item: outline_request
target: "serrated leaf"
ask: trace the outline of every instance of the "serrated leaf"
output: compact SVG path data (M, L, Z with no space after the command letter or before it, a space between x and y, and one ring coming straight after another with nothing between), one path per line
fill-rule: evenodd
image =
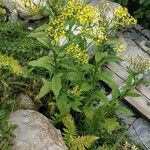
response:
M52 90L54 94L56 97L57 98L62 87L61 83L61 79L59 75L58 76L57 74L53 76L52 81Z
M101 50L96 50L95 56L95 60L97 64L98 63L103 59L106 54L106 53L99 51Z
M60 114L65 114L69 113L70 109L69 100L66 95L61 95L61 96L57 98L56 103L57 106L60 112Z
M107 131L111 133L112 132L120 127L119 123L116 119L112 118L106 118L105 120L104 127Z
M88 84L90 83L84 82L81 87L81 91L83 92L86 91L90 91L92 89L92 85Z
M101 101L104 105L108 105L109 103L109 101L104 91L102 89L99 93L99 96Z
M87 106L83 108L83 112L85 115L87 119L92 119L94 115L94 113L93 109Z
M101 72L97 74L97 78L100 80L101 80L107 84L112 90L112 99L117 99L117 98L120 94L120 92L118 88L117 83L116 85L114 81L113 83L112 77L109 76L111 75L107 72Z
M142 95L132 90L132 91L127 92L126 96L134 97L138 97L142 96Z
M45 81L44 84L40 90L39 94L37 95L35 99L38 100L39 100L51 91L52 86L51 81Z
M77 99L69 102L71 108L76 111L79 112L81 112L80 108L78 107L82 105L82 103Z
M121 58L115 55L111 55L109 54L105 56L104 56L102 60L100 61L99 65L101 66L107 63L114 62L119 63L123 60Z
M118 108L117 113L119 113L127 115L129 117L134 115L134 114L130 109L125 107L126 106L121 106L119 107Z
M30 37L35 38L41 43L49 49L51 48L50 45L51 45L50 41L48 37L45 33L46 32L32 32L34 33L30 33L27 37Z
M55 71L54 70L53 66L49 63L52 61L52 57L50 56L45 56L43 57L42 57L37 60L29 62L29 65L36 67L41 67L46 69L51 72Z
M72 81L78 80L82 80L82 78L79 73L71 71L72 72L69 72L64 75L65 77L65 79Z
M72 139L71 140L71 146L70 150L86 150L86 149L90 148L90 147L95 141L99 139L100 138L93 135L87 135L85 136L77 136L76 138Z

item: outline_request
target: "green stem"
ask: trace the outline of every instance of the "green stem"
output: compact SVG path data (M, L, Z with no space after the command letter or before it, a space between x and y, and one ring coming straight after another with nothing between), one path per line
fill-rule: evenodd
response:
M54 61L55 73L59 72L58 71L57 58L56 52L54 51L53 50L54 56L53 54L54 58Z

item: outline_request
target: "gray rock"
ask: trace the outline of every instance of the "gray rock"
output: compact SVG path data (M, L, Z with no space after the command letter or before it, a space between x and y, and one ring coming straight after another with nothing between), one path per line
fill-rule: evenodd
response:
M17 98L17 101L19 105L20 106L24 108L33 110L37 110L37 108L33 101L32 100L29 96L24 94L20 94Z
M10 12L9 21L14 22L12 21L16 21L18 20L18 16L22 17L20 18L29 19L39 19L43 17L44 16L45 16L44 12L40 12L35 14L33 13L31 13L29 3L25 2L22 2L25 0L3 0L2 5L6 7L9 11ZM46 0L31 0L32 6L35 5L39 6L39 8L43 8L43 10L46 4Z
M134 143L135 143L142 146L145 150L150 150L150 122L149 122L142 118L140 118L135 121L134 122L130 127L128 130L128 134Z
M114 15L114 11L119 5L120 7L120 4L115 2L109 1L108 1L110 6L110 10L108 10L107 15L105 16L110 17L108 18L112 20L114 16L113 13ZM97 6L97 5L101 5L101 2L104 0L82 0L86 3L87 3Z
M67 148L62 139L61 133L53 126L45 116L36 111L32 110L18 110L15 112L11 113L10 118L9 120L11 124L15 124L18 126L17 127L13 132L13 133L15 136L16 137L12 137L11 142L13 144L11 148L13 150L67 150Z

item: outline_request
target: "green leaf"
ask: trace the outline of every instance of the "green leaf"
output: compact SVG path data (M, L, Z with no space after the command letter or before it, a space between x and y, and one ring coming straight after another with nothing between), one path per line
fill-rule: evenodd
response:
M94 112L92 108L87 106L86 105L83 109L83 113L84 113L87 119L91 119L91 121L94 115Z
M96 50L95 56L95 60L97 64L104 58L105 55L106 57L106 53L99 51L101 50Z
M116 85L114 81L113 83L112 76L111 78L109 72L99 72L98 74L97 72L97 77L100 81L101 80L107 84L112 90L112 99L117 99L117 98L120 94L120 92L118 88L117 83Z
M70 64L70 60L68 59L66 60L61 60L60 63L62 67L68 70L77 71L78 71L75 66L71 63Z
M39 100L51 91L52 86L51 81L45 81L44 84L40 90L39 94L37 95L35 99L38 100Z
M99 64L101 66L105 64L105 63L114 62L120 63L122 60L121 58L115 55L111 55L109 54L105 56L101 59L101 60Z
M132 90L132 91L127 92L126 96L135 97L140 97L142 95L138 93Z
M79 73L71 71L72 72L69 72L65 74L64 73L65 79L72 81L77 81L75 80L79 81L77 80L82 80L82 77Z
M46 69L51 72L55 71L54 70L54 68L51 63L53 58L51 57L53 56L45 56L38 59L39 60L29 62L29 65L36 67L41 67Z
M51 46L50 40L46 34L44 33L46 32L32 32L34 33L30 33L27 37L30 37L35 38L41 43L49 49L51 48L50 44Z
M79 101L81 100L76 99L69 102L71 108L76 111L78 112L82 112L81 111L79 107L83 104Z
M111 45L113 45L117 43L118 42L118 38L114 37L110 37L112 38L109 38L107 42L106 43L106 44Z
M59 96L56 101L57 108L59 109L61 115L62 114L66 114L70 112L70 109L69 100L65 94L60 96Z
M90 91L92 89L92 85L88 84L90 83L84 82L81 87L81 91L84 92Z
M134 113L128 108L124 106L120 106L120 108L119 106L117 112L120 113L127 115L129 117L134 115Z
M112 132L120 127L119 123L116 119L112 118L106 118L105 120L104 127L107 131L107 132L111 133Z
M99 93L99 96L101 101L104 105L108 105L109 103L109 101L104 91L102 89Z
M56 74L56 75L53 76L52 81L52 90L54 94L56 97L57 98L59 94L62 87L61 83L61 79L60 76Z

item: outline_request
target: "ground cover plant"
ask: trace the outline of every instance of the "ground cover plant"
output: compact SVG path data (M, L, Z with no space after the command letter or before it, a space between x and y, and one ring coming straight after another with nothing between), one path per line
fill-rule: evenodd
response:
M29 91L28 87L24 92L35 98L36 102L40 103L44 102L46 105L44 113L53 123L54 125L62 131L63 137L69 149L74 150L83 150L88 149L95 150L120 149L120 145L125 135L124 125L117 118L116 113L125 113L130 114L130 111L119 103L127 96L139 96L133 91L136 85L144 83L143 76L150 68L150 63L139 55L129 57L130 64L128 68L129 75L126 82L122 87L118 87L113 81L113 72L107 69L106 65L110 62L115 62L119 63L123 60L118 55L125 50L125 45L115 34L117 31L129 26L134 26L137 22L128 12L126 8L119 6L114 12L113 20L106 15L110 8L108 1L103 1L97 6L86 4L79 0L63 0L60 2L55 0L47 2L47 11L50 15L47 23L37 28L31 34L24 29L24 23L12 24L12 29L9 24L5 23L1 24L0 31L4 37L1 46L0 64L2 76L1 83L2 97L6 100L12 96L15 98L18 92L22 91L20 87L35 83ZM2 87L8 84L8 76L15 85L17 79L17 85L10 88L12 94L9 94L7 90ZM4 105L4 101L1 100L1 105ZM7 123L5 119L1 121ZM7 71L6 67L10 68ZM42 80L43 85L40 84ZM34 38L38 40L36 42ZM6 92L8 96L6 97Z

